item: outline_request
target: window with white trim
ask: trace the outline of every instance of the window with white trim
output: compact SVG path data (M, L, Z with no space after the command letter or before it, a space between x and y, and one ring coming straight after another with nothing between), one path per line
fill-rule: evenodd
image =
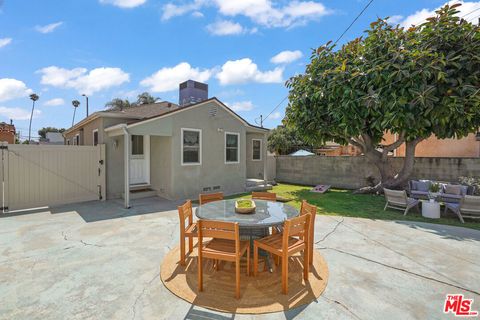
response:
M262 140L260 139L252 139L252 160L255 161L261 161L262 159Z
M200 129L195 129L181 128L181 165L197 165L201 164L201 149L202 137L201 133L202 133Z
M93 135L92 133L93 141L93 146L99 145L98 144L98 129L94 129L96 130L93 130Z
M76 134L74 138L73 144L76 145L80 145L80 138L79 134Z
M227 132L225 134L225 162L228 163L239 163L239 133L235 133Z

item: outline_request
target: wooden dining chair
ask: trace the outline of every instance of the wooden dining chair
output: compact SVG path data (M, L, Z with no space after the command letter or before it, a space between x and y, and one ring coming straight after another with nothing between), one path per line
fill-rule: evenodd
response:
M310 216L309 237L308 249L309 255L309 260L311 266L313 263L314 237L315 231L315 222L317 210L317 206L309 204L306 200L303 200L301 206L300 215L304 215L309 214Z
M275 193L265 192L252 192L252 199L264 200L271 201L276 201L276 195Z
M298 252L303 251L303 275L305 280L308 280L309 266L309 257L308 250L310 222L310 214L306 214L285 221L283 231L282 233L274 234L258 240L254 240L254 275L256 276L258 272L258 248L262 249L281 258L282 270L282 294L288 294L288 263L289 257Z
M236 287L235 296L238 300L240 296L240 258L247 252L247 276L250 272L250 244L249 240L240 240L239 233L239 224L235 222L228 222L216 221L200 220L198 224L199 234L199 239L198 243L202 244L205 237L213 239L202 245L198 245L198 287L199 291L203 291L203 259L208 258L216 260L235 262L236 280Z
M201 194L199 196L199 204L202 205L210 202L223 200L223 192L217 192L219 193Z
M189 238L189 248L188 253L191 253L193 250L193 238L197 237L198 233L197 224L193 222L193 217L192 204L191 200L187 200L185 204L178 206L178 211L180 223L180 264L185 266L185 238Z

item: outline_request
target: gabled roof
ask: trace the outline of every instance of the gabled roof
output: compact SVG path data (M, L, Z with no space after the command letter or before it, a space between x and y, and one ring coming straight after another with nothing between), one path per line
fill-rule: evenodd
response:
M83 119L79 122L70 128L65 131L64 134L67 134L73 131L98 118L104 117L111 118L119 118L137 120L146 119L163 114L167 113L171 111L179 108L179 106L170 102L164 101L162 102L142 105L125 109L126 110L114 110L98 111Z
M269 129L253 125L248 122L218 99L215 96L206 100L193 104L182 107L178 107L167 112L160 114L147 118L139 120L135 120L128 123L128 126L134 127L138 125L152 121L156 119L167 117L173 114L176 114L180 112L186 111L205 104L211 102L215 102L222 107L236 118L246 126L256 129L265 131L269 131ZM111 128L116 127L114 126L106 129L106 131Z

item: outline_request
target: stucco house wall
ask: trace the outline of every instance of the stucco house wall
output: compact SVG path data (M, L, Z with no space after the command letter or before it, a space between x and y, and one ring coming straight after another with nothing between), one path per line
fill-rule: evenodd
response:
M256 133L246 133L246 178L263 179L264 177L264 164L266 152L265 147L265 143L266 143L264 134ZM261 160L253 160L253 139L261 140Z
M197 198L200 192L210 192L217 191L213 187L219 187L218 191L222 191L227 194L238 193L244 191L246 175L246 129L245 125L213 101L200 106L171 116L172 124L172 192L174 197L179 199L190 198ZM202 129L201 146L201 165L181 165L181 132L181 128ZM225 163L225 132L239 133L240 137L239 142L240 154L238 163ZM210 116L215 110L217 115Z
M172 138L164 136L150 136L150 157L151 155L150 164L150 175L151 173L150 181L152 189L156 190L159 196L169 199L173 198L172 193L172 173L171 169L172 157Z

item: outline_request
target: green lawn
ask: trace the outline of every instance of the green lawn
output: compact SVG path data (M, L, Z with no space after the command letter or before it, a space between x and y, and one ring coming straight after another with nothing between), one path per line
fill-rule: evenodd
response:
M331 189L327 193L323 194L313 193L309 191L312 187L284 184L280 184L273 187L272 191L278 195L293 199L287 203L299 209L302 200L306 200L310 203L316 205L319 209L318 213L322 215L327 215L386 220L396 220L417 221L449 225L460 226L480 230L480 220L475 220L467 219L463 225L453 213L449 212L448 216L444 218L442 206L442 218L438 219L431 219L423 218L419 212L415 209L411 209L405 217L402 211L390 209L383 210L385 203L384 196L375 195L355 194L348 190ZM228 198L249 198L251 194L240 194Z

